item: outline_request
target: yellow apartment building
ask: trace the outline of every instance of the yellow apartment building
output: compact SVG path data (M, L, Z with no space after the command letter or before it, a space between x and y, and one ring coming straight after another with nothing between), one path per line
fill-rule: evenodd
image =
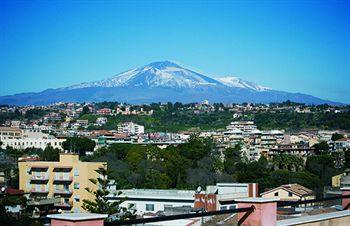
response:
M26 161L18 162L19 170L19 187L29 194L31 199L36 200L51 199L60 200L53 205L63 211L82 212L86 211L82 207L84 199L94 200L94 196L85 190L86 187L95 190L99 187L92 183L89 179L94 178L98 178L99 174L94 170L107 167L107 162L83 162L79 160L79 154L65 153L59 155L59 162L37 161Z

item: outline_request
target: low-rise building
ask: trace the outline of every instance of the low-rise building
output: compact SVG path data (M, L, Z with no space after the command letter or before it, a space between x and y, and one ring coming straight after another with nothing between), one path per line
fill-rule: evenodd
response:
M130 208L136 210L136 215L142 215L146 213L155 213L161 211L168 207L180 207L185 206L194 207L194 197L195 191L189 190L175 190L167 189L169 190L153 189L126 189L124 190L118 190L122 192L121 196L116 196L110 195L108 199L112 202L116 200L127 199L120 206ZM115 194L115 192L112 193Z
M191 208L200 209L202 208L209 211L218 210L223 210L237 207L233 204L227 204L223 203L237 198L252 197L257 197L258 193L257 184L239 183L218 183L214 186L208 186L203 192L200 187L196 190L157 189L134 189L116 190L115 186L109 187L110 193L108 197L110 202L117 200L126 200L120 205L123 207L131 207L136 210L136 215L142 215L151 213L154 214L158 212L163 212L170 208ZM120 191L122 195L115 195L119 193Z
M101 115L111 115L112 114L112 110L108 108L103 108L98 110L97 109L96 114Z
M344 149L350 148L350 138L348 138L344 137L344 138L339 139L334 142L334 145L335 149L339 150L343 150Z
M287 185L282 185L276 188L267 191L260 194L262 198L278 198L282 201L295 201L313 199L315 198L315 193L310 189L298 184L285 184Z

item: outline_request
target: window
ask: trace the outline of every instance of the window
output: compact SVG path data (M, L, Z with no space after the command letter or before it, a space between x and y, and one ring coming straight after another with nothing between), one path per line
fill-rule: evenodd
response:
M229 205L229 209L236 209L236 206L235 205L231 205L230 207Z
M169 204L164 204L164 210L166 208L170 208L174 206Z
M275 191L274 196L278 196L279 194L280 193L276 192Z
M146 204L146 211L154 211L154 204Z
M76 195L75 197L74 195L74 200L75 202L79 202L80 200L80 196Z
M74 189L79 189L80 188L80 184L78 183L74 183Z
M294 196L293 195L292 192L289 192L288 195L290 197Z
M226 206L222 206L221 205L220 210L227 210L227 207Z
M32 187L29 180L28 180L26 184L27 189L31 189Z

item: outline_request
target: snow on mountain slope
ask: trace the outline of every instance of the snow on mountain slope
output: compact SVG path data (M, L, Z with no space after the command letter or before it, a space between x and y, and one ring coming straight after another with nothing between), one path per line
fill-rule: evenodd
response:
M246 81L236 77L222 77L217 79L219 80L219 81L226 85L230 87L240 88L249 89L255 91L264 91L271 90L270 88L259 85L252 82Z
M131 86L138 87L136 86L159 87L184 88L191 88L199 86L204 86L223 85L218 81L216 80L184 68L172 62L168 61L161 61L152 63L143 67L127 71L112 77L108 79L103 80L94 82L83 83L72 86L66 88L69 89L73 89L93 87L122 87Z

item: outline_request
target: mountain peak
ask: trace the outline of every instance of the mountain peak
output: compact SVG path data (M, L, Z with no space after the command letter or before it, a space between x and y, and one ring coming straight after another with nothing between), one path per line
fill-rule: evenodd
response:
M163 69L167 67L175 67L180 68L182 67L177 64L171 61L167 60L163 61L159 61L153 62L147 65L146 67L150 67L159 69Z

